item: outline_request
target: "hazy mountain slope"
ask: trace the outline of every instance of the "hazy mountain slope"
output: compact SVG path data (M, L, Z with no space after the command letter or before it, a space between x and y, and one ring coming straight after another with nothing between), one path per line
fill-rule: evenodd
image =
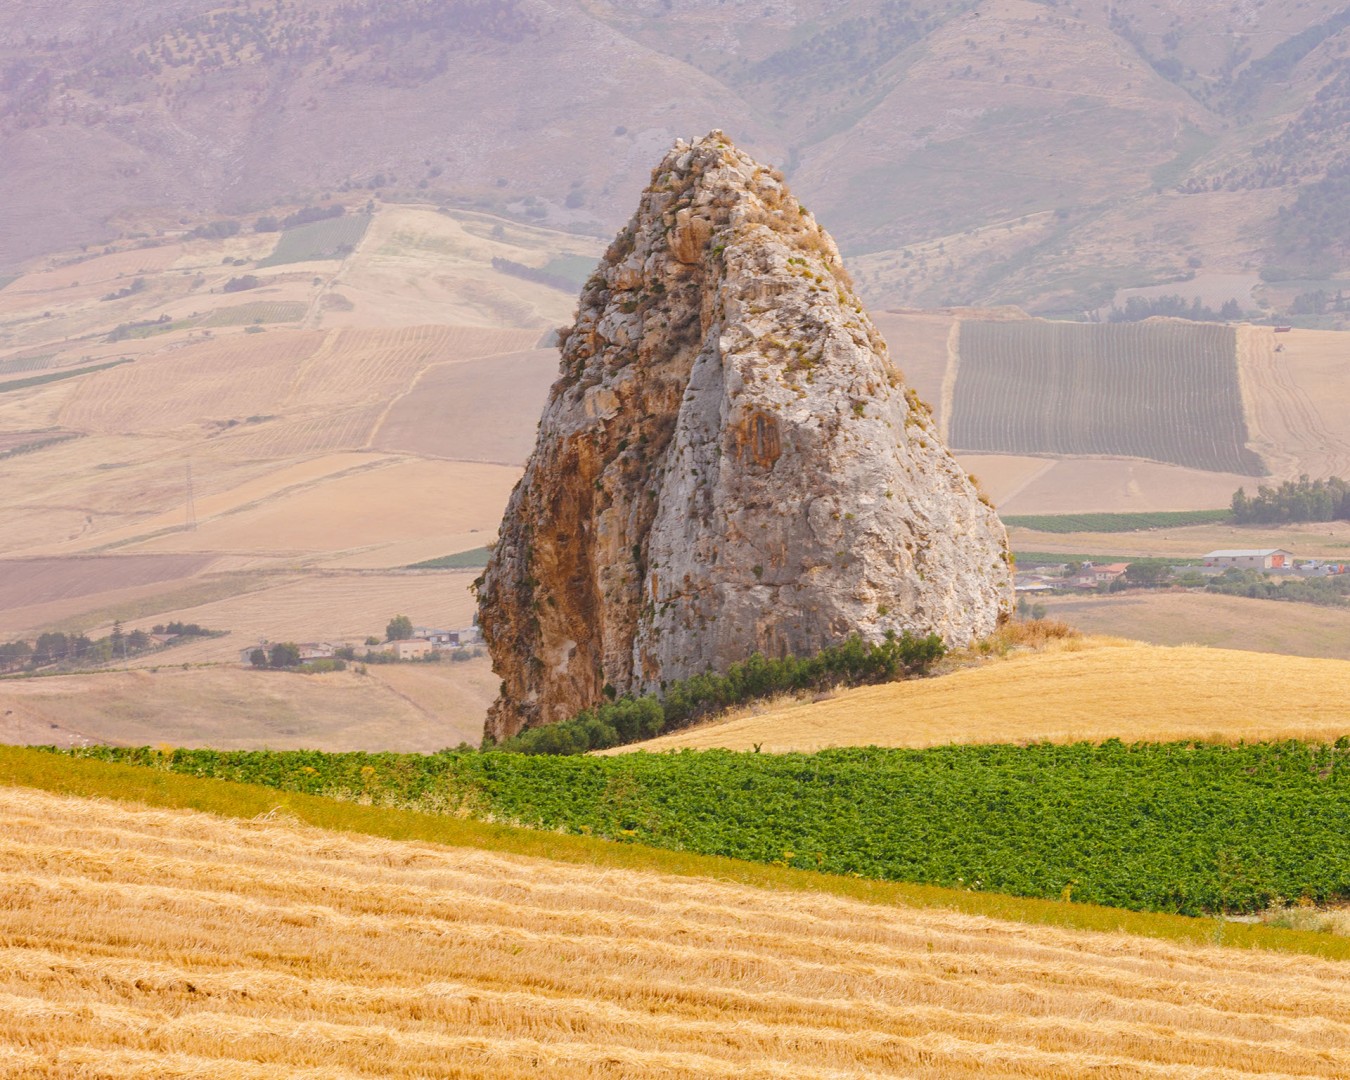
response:
M1193 272L1277 271L1326 279L1349 260L1350 179L1344 172L1350 19L1342 0L1312 0L1302 5L952 0L923 5L902 0L679 0L501 0L221 3L217 0L144 0L125 6L18 0L0 14L0 270L75 242L103 242L122 232L176 228L214 214L256 213L279 200L347 190L351 199L409 193L607 236L645 181L650 161L675 138L722 126L759 159L777 162L852 258L870 252L863 279L871 303L1014 302L1050 312L1100 306L1119 286L1146 285Z

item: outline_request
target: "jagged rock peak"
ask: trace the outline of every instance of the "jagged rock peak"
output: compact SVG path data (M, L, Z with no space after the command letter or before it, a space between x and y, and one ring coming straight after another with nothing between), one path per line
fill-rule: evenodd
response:
M656 168L635 215L613 242L581 293L575 325L561 332L561 369L540 422L538 442L509 504L480 592L480 621L503 687L486 727L497 740L534 725L562 720L608 695L657 690L663 682L726 666L754 652L809 654L854 632L876 641L889 630L935 631L956 646L991 631L1012 605L1009 562L1003 525L944 447L928 408L907 388L855 294L833 241L786 189L780 174L757 163L716 131L690 145L679 141Z

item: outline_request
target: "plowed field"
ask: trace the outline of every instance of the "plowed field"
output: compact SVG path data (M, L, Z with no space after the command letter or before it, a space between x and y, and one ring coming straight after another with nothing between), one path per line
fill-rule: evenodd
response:
M1338 1077L1350 1052L1350 969L1338 962L1022 925L977 917L510 855L333 833L271 820L235 821L182 811L158 811L0 788L0 1068L24 1077L280 1077L556 1078L725 1077L737 1080L887 1077L963 1078L1202 1077L1219 1080Z
M1234 330L1228 326L1163 320L1118 324L963 320L960 329L960 360L949 427L951 445L960 450L1010 454L1115 455L1153 459L1189 468L1258 476L1263 464L1246 446L1248 435L1239 383Z

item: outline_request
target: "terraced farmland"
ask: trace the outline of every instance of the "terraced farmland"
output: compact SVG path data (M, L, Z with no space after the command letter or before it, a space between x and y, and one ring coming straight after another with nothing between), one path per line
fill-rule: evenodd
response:
M1158 320L1126 324L1083 324L1058 322L969 320L960 323L960 359L950 425L950 442L957 450L1014 454L1109 455L1145 458L1201 470L1263 476L1265 466L1247 446L1248 435L1237 371L1235 330L1221 325Z
M986 917L622 868L610 856L590 867L489 850L352 835L290 824L272 813L248 822L4 788L0 790L0 990L5 1004L0 1071L31 1077L266 1077L571 1078L722 1077L749 1080L899 1076L998 1079L1018 1077L1335 1077L1350 1050L1350 977L1344 964L1323 959L1017 924Z

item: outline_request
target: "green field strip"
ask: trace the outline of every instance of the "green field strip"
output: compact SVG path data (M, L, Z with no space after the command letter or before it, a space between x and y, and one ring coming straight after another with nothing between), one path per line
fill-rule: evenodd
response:
M1350 937L1188 916L1135 912L1093 905L871 880L709 856L403 810L369 806L249 784L172 774L158 769L69 758L34 748L0 746L0 783L84 798L101 798L162 808L194 810L249 821L268 815L288 815L303 824L332 831L485 850L578 865L660 873L791 892L817 892L879 905L942 909L1003 920L1075 930L1132 934L1190 945L1254 948L1340 960L1350 959Z
M300 262L339 259L350 253L362 239L372 219L372 215L361 213L322 220L302 225L286 230L279 239L271 255L256 264L260 268L283 265Z
M69 370L60 370L43 375L0 383L0 393L8 392L76 377L109 369L114 367L133 362L130 358L123 358L116 361Z
M431 559L408 565L405 569L443 569L458 570L482 568L487 565L490 549L485 546Z
M1123 513L1042 514L1036 515L1006 515L1001 518L1006 526L1024 528L1047 533L1065 534L1085 532L1100 533L1118 533L1223 523L1232 521L1232 512L1228 509Z

